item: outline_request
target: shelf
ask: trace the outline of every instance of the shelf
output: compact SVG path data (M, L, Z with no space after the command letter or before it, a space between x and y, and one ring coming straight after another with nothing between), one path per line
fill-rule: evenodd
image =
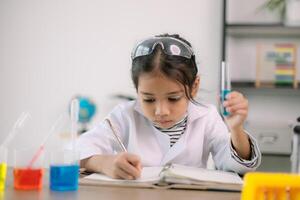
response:
M232 82L231 83L232 88L255 88L255 82L247 81L248 82L244 81L242 82L234 81Z
M288 96L289 97L294 97L298 99L300 98L300 91L299 89L287 88L264 88L246 87L232 87L232 91L238 91L245 95L248 98L254 98L257 96L272 96L275 98L284 98Z
M268 85L263 85L260 87L259 88L255 87L255 82L251 81L240 81L242 82L236 81L231 82L232 88L248 88L268 90L269 89L280 89L287 90L300 91L300 83L298 84L298 88L295 89L291 86L284 86Z
M289 37L300 38L300 27L293 27L285 26L282 24L226 24L225 27L226 33L230 36L237 36L244 37L242 36L253 37L261 37L265 36L272 37L280 37L284 36L285 37Z

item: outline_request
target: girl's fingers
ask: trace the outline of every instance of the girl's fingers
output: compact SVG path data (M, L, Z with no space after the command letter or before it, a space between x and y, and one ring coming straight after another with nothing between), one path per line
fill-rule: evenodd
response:
M135 168L136 169L138 170L138 174L137 178L140 177L142 168L141 160L139 156L130 154L128 154L132 156L128 157L128 160Z
M141 162L139 157L135 155L126 153L121 153L120 155L119 153L119 157L120 158L116 159L115 164L118 168L122 169L126 174L128 174L134 178L139 178L141 174Z
M227 107L236 106L234 105L244 104L247 108L248 106L248 100L244 98L240 97L235 97L237 98L232 98L227 100L223 102L223 106Z
M126 162L120 163L119 167L127 173L134 177L135 178L139 178L140 176L140 170L131 163L127 161Z
M235 114L246 116L248 113L248 111L247 110L239 110L234 113Z
M235 91L233 91L231 92L226 95L226 99L230 99L239 97L244 98L243 94L240 93Z
M117 177L117 178L129 180L133 180L134 179L132 175L128 174L127 172L120 168L117 168L115 173Z
M230 106L226 106L226 110L231 113L234 113L240 110L243 110L248 111L248 104L246 103L241 103L237 104Z

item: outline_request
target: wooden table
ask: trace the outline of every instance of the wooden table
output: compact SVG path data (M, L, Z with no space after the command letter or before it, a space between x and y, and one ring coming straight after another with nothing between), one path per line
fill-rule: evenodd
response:
M58 200L94 200L92 199L102 200L165 200L169 199L174 200L212 200L216 199L229 200L240 200L240 193L236 192L203 191L195 190L186 190L164 189L131 188L127 187L119 187L97 186L92 186L80 185L78 191L72 192L58 192L49 190L48 181L48 175L46 172L46 177L44 177L44 186L42 190L38 191L25 191L15 190L13 187L13 180L12 173L8 173L6 188L4 192L0 194L0 200Z

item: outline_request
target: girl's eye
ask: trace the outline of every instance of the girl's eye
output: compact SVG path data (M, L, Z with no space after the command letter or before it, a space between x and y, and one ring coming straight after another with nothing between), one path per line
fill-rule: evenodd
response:
M169 97L168 100L172 102L175 102L180 100L181 99L180 95L179 97Z
M143 101L147 103L151 103L155 102L155 99L143 99Z

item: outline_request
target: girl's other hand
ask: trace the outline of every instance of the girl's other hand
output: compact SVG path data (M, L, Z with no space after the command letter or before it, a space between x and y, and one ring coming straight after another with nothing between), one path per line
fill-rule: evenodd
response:
M243 128L243 124L247 117L248 113L248 101L241 93L234 91L233 91L226 96L226 101L223 102L223 105L230 114L227 118L226 116L225 119L228 125L231 130L241 130L239 129Z

